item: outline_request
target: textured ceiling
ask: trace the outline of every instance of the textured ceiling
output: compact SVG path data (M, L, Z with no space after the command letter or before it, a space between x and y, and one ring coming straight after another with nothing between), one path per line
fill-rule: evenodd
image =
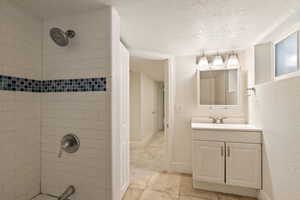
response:
M119 11L121 18L121 33L123 41L127 44L130 49L137 51L146 51L160 53L181 55L199 52L203 50L211 50L238 49L247 47L263 35L271 28L300 8L300 0L12 0L17 1L37 14L43 17L49 17L101 7L105 3L113 6Z

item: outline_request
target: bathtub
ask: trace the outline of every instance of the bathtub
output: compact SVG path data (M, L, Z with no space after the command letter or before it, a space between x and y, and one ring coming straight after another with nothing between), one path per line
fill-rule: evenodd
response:
M36 197L31 200L57 200L57 198L52 197L45 195L41 195L43 194L39 195Z

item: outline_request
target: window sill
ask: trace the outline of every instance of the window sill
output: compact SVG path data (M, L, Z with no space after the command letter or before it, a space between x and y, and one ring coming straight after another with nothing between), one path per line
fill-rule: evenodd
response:
M276 81L274 82L279 81L286 80L287 79L296 77L300 76L300 71L295 71L297 72L294 72L283 75L276 77L275 76L273 81Z
M300 71L296 71L298 72L294 72L287 74L277 77L273 77L273 80L268 81L263 83L255 84L254 87L256 87L270 84L275 83L277 82L286 80L297 77L300 77Z

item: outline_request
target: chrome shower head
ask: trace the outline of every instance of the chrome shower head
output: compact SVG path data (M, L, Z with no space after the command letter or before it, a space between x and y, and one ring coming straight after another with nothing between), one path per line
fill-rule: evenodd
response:
M63 47L67 46L69 43L69 39L74 38L76 34L75 35L75 31L71 30L67 30L65 33L62 29L55 27L53 28L51 28L49 34L50 32L50 36L55 43L60 46Z

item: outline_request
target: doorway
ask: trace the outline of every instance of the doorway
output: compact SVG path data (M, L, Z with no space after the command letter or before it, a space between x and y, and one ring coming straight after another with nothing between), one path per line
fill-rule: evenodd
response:
M130 157L131 179L133 182L135 177L140 172L145 172L149 173L154 172L161 172L165 170L165 158L166 154L165 150L166 140L164 132L164 120L165 116L164 101L164 68L165 60L154 60L137 57L130 57L130 118L131 124L130 133Z
M171 79L173 60L172 58L166 59L147 59L139 57L130 57L130 93L130 146L130 177L129 186L126 192L123 196L123 200L135 200L158 199L161 195L165 196L178 191L173 191L168 192L169 188L177 188L180 180L180 176L172 173L166 173L171 169L169 165L171 156L171 138L173 119L172 115L173 97Z

